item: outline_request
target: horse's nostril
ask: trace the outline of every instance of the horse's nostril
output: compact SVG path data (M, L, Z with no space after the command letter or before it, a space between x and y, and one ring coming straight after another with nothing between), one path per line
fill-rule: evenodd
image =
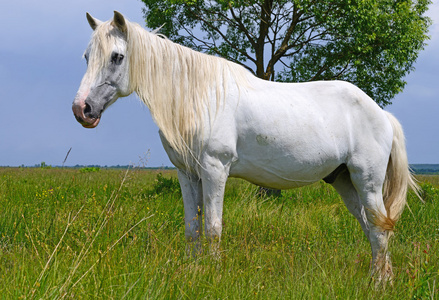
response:
M91 106L87 103L85 103L84 114L84 116L88 117L92 117L91 108Z

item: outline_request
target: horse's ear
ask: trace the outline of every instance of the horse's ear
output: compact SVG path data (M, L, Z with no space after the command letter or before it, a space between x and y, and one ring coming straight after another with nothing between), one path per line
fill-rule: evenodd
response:
M98 26L99 25L103 22L99 20L94 18L87 12L86 15L88 22L92 29L95 30Z
M116 11L114 11L114 14L113 25L115 25L120 31L125 33L127 31L127 27L126 22L124 16L120 13Z

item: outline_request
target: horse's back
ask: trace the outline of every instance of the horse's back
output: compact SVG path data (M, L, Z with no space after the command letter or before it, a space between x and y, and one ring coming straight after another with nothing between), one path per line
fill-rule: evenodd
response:
M230 133L236 156L230 170L230 176L241 177L258 184L276 188L289 188L309 184L319 180L328 175L341 164L346 163L358 152L371 151L366 148L376 147L384 143L384 152L391 144L391 130L389 122L383 110L362 91L349 83L338 81L294 84L286 84L258 81L255 88L242 91L233 118L227 117L221 118L216 130L223 128L232 128L236 131ZM224 131L220 134L224 138Z

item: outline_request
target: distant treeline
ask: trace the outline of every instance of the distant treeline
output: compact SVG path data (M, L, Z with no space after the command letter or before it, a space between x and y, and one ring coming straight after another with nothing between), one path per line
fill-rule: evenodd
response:
M439 164L411 164L410 166L414 173L417 174L439 174Z
M33 166L29 166L21 165L20 168L71 168L75 169L90 168L113 169L125 169L132 168L150 170L170 170L177 169L174 167L163 166L161 167L149 167L126 165L114 165L110 166L106 165L105 166L99 165L86 165L64 166L54 166L48 165L43 162L41 164L37 164ZM410 166L415 174L435 174L439 175L439 164L411 164ZM1 167L10 167L8 166L0 166Z
M17 167L22 168L42 168L46 169L53 168L58 168L79 169L87 168L106 169L126 169L130 168L150 170L170 170L177 169L174 167L163 166L161 167L148 167L132 165L110 165L112 166L104 165L105 166L99 165L79 165L79 164L72 166L64 166L54 165L56 166L49 165L44 162L41 162L43 163L32 165L34 166L30 166L22 165ZM12 167L16 167L14 166L0 166L5 168Z

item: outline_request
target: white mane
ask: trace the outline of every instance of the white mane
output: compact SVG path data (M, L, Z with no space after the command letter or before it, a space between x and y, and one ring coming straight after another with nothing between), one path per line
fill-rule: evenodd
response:
M238 65L224 59L200 53L183 46L174 43L153 33L146 31L139 24L127 22L127 58L130 64L130 89L136 92L141 100L148 106L156 123L172 148L182 155L186 162L192 155L196 159L201 149L200 145L193 145L194 137L202 133L205 126L203 116L207 110L211 113L217 110L225 97L227 86L232 80L238 85L247 85L248 71ZM99 38L101 53L107 52L104 57L109 57L111 52L112 26L101 26L96 29L93 40ZM216 93L216 108L209 107L209 93ZM193 153L194 149L198 153Z

